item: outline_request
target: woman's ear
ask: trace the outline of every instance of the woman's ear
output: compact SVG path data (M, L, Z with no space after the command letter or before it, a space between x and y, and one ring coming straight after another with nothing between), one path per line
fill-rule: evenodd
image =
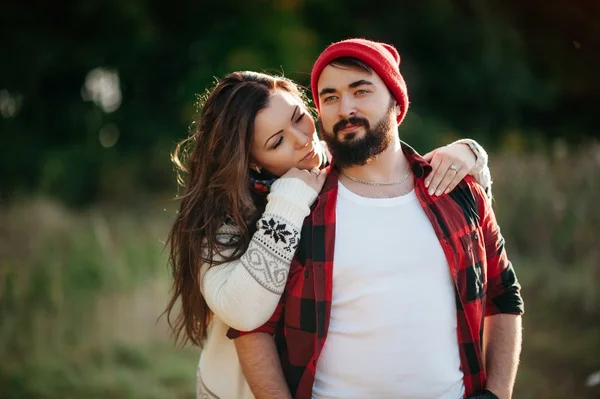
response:
M259 167L256 163L251 162L249 165L249 167L258 173L261 173L262 169L261 171L260 165Z

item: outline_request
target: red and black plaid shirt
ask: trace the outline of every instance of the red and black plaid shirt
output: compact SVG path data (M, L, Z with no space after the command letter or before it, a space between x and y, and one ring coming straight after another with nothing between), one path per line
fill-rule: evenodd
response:
M516 275L504 249L504 241L483 188L468 175L449 195L429 196L424 186L424 179L431 171L431 167L410 147L403 143L402 147L415 177L415 191L424 210L433 226L448 262L455 286L457 315L457 335L466 396L484 390L486 382L482 352L483 317L500 313L523 314L523 303ZM336 224L336 207L339 173L332 169L309 217L305 219L297 252L292 262L286 289L274 314L265 325L251 332L241 332L231 329L227 334L232 339L248 333L263 332L274 334L288 386L295 399L310 399L318 360L326 340L331 312L333 264Z

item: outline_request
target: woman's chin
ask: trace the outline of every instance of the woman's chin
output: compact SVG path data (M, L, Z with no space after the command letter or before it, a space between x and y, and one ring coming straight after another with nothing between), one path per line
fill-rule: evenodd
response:
M314 154L316 155L312 158L308 160L302 162L298 167L300 169L310 170L315 168L319 168L321 164L321 158L318 154Z

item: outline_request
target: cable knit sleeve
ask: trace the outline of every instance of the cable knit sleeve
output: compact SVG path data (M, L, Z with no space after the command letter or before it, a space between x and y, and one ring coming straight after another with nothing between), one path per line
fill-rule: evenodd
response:
M238 260L216 266L203 265L201 269L201 286L204 297L211 310L227 325L241 331L253 330L266 322L274 311L285 288L291 262L300 238L300 231L304 218L310 214L310 206L317 196L317 192L301 180L293 178L281 178L273 184L264 213L257 223L257 230L250 242L247 250ZM219 240L237 239L236 229L230 226L224 226L220 231Z

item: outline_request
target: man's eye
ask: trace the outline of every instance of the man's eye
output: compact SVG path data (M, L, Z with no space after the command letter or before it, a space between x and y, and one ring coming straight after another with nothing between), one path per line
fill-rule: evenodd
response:
M324 99L324 103L330 102L338 98L335 96L329 96Z

